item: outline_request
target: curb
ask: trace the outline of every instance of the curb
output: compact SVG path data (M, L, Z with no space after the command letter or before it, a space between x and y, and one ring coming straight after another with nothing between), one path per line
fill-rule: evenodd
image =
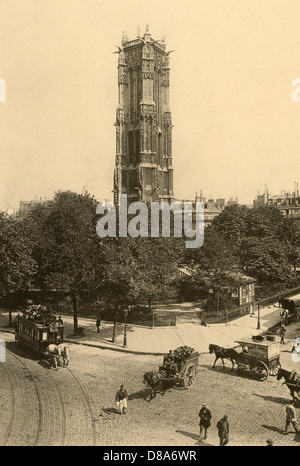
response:
M132 354L141 355L162 356L166 354L165 352L151 352L134 350L126 349L119 347L107 346L103 344L97 344L85 342L81 342L68 339L63 340L69 343L102 349L106 350L119 351L117 352ZM2 332L14 334L15 333L13 330L5 329L0 327L0 331ZM280 321L279 323L273 325L266 330L270 331L279 325ZM208 351L198 351L199 354L209 354ZM261 334L265 333L267 331L262 331ZM236 347L238 346L237 344Z
M66 339L63 341L70 343L80 345L108 350L118 351L123 353L127 353L139 355L147 355L158 356L162 356L166 355L166 352L150 352L134 350L129 350L118 347L112 347L96 344L81 342L77 342L72 340ZM196 351L200 354L209 354L209 352L207 351Z
M96 344L83 342L79 342L68 339L63 340L69 343L80 345L108 350L118 351L122 353L127 353L141 355L149 355L158 356L165 355L165 352L151 352L132 350L124 349L119 347L115 347L105 346L100 344Z

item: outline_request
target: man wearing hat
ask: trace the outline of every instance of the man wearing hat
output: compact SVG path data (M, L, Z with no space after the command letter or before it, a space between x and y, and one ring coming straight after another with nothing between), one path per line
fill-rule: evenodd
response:
M199 423L200 429L199 441L201 442L204 437L204 440L207 439L207 431L211 424L210 419L211 421L212 416L210 410L207 409L207 404L203 403L199 413L200 421Z
M120 413L121 415L122 413L126 414L127 410L127 402L128 396L127 391L124 386L124 384L122 384L116 394L116 398L117 406L119 407Z
M295 404L294 402L289 402L286 407L286 422L284 434L287 434L288 432L288 428L290 423L292 424L296 433L299 433L299 430L296 417Z
M229 441L229 428L228 417L229 416L225 415L217 422L218 435L220 439L220 446L225 446Z

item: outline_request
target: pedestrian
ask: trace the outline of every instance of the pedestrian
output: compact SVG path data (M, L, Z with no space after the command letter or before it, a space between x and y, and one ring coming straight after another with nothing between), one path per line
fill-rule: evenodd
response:
M265 446L273 446L273 440L269 439L266 441L267 445Z
M229 428L228 417L229 416L225 415L218 421L216 428L217 426L218 431L218 435L220 439L220 446L225 446L229 441Z
M210 411L205 403L203 403L201 408L199 412L200 422L199 421L200 431L199 439L200 443L203 439L207 439L207 431L211 424L211 420L212 416Z
M100 333L100 324L101 326L100 316L97 316L96 325L97 329L97 333Z
M120 413L121 415L122 413L126 414L127 410L127 403L128 395L126 390L124 386L124 384L122 384L116 394L116 398L117 406L119 407Z
M295 403L294 402L290 402L286 407L286 422L284 434L288 434L288 427L291 422L297 434L298 433L300 432L298 428L296 417L295 406L294 408Z
M287 309L285 309L285 313L284 320L285 318L284 322L286 326L287 325L289 324L289 310Z
M280 343L285 344L284 337L286 332L286 328L284 324L282 323L279 329L279 334L281 338L280 341Z
M294 353L298 354L300 351L300 338L294 338L292 342L292 348L291 352Z

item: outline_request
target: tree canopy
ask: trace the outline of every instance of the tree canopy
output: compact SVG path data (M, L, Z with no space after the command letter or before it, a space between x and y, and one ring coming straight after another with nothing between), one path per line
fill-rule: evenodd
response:
M32 256L32 252L34 246L28 225L18 221L14 218L8 217L4 214L0 212L0 297L18 290L28 289L32 284L37 268L36 263Z
M23 219L15 219L0 213L0 294L4 295L19 289L25 290L33 287L46 291L56 290L69 296L72 300L74 312L74 327L77 328L77 308L81 297L88 295L106 302L112 312L118 312L122 307L137 303L150 305L156 300L163 300L174 297L174 290L180 290L178 279L178 264L187 264L194 271L184 298L190 299L208 296L212 289L219 297L235 286L235 277L238 272L254 277L261 287L274 287L292 283L295 277L294 270L300 257L300 233L291 220L284 218L279 209L273 206L262 206L251 208L237 205L226 207L205 231L203 247L186 250L184 238L172 238L173 217L171 213L171 238L126 237L100 238L96 234L97 216L96 212L97 202L89 193L77 194L70 191L56 193L54 200L44 205L38 205ZM149 216L149 232L151 224Z

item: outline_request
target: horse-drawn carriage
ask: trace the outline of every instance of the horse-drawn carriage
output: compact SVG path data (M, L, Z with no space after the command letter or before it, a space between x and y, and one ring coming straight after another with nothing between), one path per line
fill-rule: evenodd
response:
M45 306L37 305L31 305L21 314L17 315L15 322L15 340L27 347L31 349L40 356L43 355L50 344L63 343L64 328L62 319L51 312Z
M289 298L283 298L281 299L282 311L287 310L288 312L287 323L291 322L292 321L297 321L299 320L300 310L300 299L295 297L291 299Z
M256 336L236 341L242 349L241 351L236 348L223 348L217 345L209 344L209 353L215 353L216 358L213 367L214 368L218 359L222 359L223 368L225 370L224 359L229 359L232 364L232 370L236 364L238 374L244 376L250 376L260 381L265 380L269 375L273 376L277 375L280 366L280 346L275 336Z
M276 337L269 336L263 337L258 337L246 338L235 342L242 346L242 351L239 355L237 363L237 370L240 375L245 376L250 375L260 381L265 380L269 375L273 376L277 375L281 366L280 361L280 342L274 341Z
M185 346L181 346L165 355L163 358L163 364L159 367L159 371L149 371L144 374L144 383L151 388L151 399L156 396L157 392L164 394L167 389L173 387L189 389L194 384L196 376L199 359L199 353L192 348Z

